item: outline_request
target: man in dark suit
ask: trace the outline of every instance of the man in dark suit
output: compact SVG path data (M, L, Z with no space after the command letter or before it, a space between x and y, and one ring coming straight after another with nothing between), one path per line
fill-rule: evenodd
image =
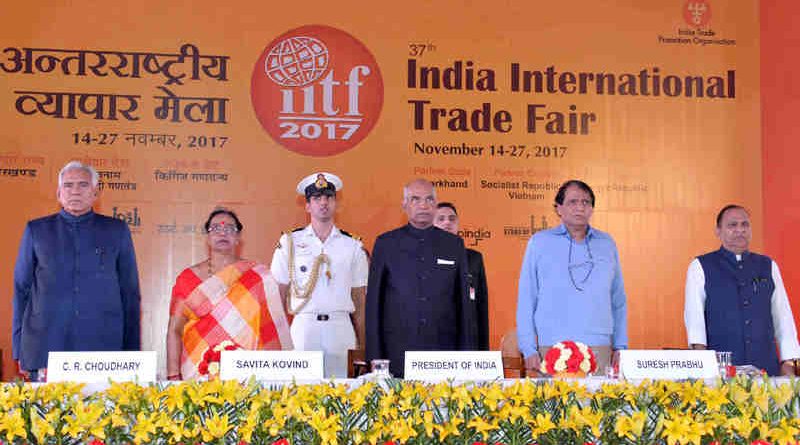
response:
M13 319L12 324L12 355L22 375L33 380L42 380L50 351L111 351L140 349L140 293L136 261L130 231L124 221L94 213L92 207L98 194L98 173L91 167L73 160L60 171L57 197L63 209L58 213L30 221L25 228L14 273Z
M404 187L403 208L410 220L407 225L380 235L375 242L368 283L366 307L366 359L390 359L390 371L396 376L403 376L405 352L419 350L472 350L477 348L474 308L468 298L466 250L462 239L433 226L436 204L435 192L432 183L418 178Z
M475 306L477 327L478 350L489 350L488 286L482 253L476 250L467 248L469 297ZM438 202L434 225L439 228L455 235L459 233L459 217L454 204L447 202Z

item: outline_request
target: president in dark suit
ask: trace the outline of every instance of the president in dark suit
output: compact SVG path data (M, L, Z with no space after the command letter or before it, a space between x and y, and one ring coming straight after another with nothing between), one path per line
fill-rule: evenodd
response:
M366 359L389 359L392 375L403 376L405 352L419 350L473 350L477 348L477 330L474 318L474 305L470 304L468 293L466 252L462 238L432 226L436 208L436 198L433 184L419 178L404 187L403 208L410 220L407 225L380 235L375 242L368 283L366 307Z
M60 171L57 197L63 209L58 213L30 221L25 228L14 272L13 318L12 323L12 356L18 363L20 374L40 381L51 351L111 351L140 349L140 293L136 261L130 231L124 221L94 213L92 207L98 193L98 173L91 167L72 161Z

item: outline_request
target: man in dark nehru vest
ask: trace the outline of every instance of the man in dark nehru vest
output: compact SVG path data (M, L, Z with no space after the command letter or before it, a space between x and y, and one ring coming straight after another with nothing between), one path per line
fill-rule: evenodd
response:
M475 350L477 345L474 306L468 296L466 252L462 238L433 226L436 209L436 196L432 183L418 178L404 187L403 207L408 217L409 224L383 234L376 239L368 281L366 305L366 359L389 359L392 375L399 377L404 374L404 352L423 350Z
M691 262L687 273L685 307L685 320L688 342L693 349L712 349L718 351L731 351L734 365L750 364L765 370L771 375L793 375L795 371L795 361L800 355L796 330L791 309L778 266L770 257L750 252L748 248L752 236L749 214L745 208L737 205L728 205L721 210L717 217L716 233L723 245L719 250L698 257ZM776 351L776 342L780 353L780 363Z
M92 207L98 196L98 174L92 167L73 160L64 166L58 176L57 198L62 207L58 213L30 221L24 231L14 272L14 286L12 332L12 358L18 361L20 373L34 380L41 380L46 372L49 351L138 351L140 347L140 292L135 253L131 235L127 225L118 219L94 213Z

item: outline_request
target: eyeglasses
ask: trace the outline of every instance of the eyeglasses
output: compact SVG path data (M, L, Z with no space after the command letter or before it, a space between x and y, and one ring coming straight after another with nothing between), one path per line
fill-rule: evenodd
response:
M234 226L230 225L213 224L209 226L207 233L212 234L212 233L217 234L222 234L229 235L238 233L238 228Z
M589 237L585 238L585 243L587 251L588 260L580 263L573 264L572 254L574 242L570 236L570 241L568 263L568 269L571 282L577 291L584 291L583 285L587 282L593 270L594 266L593 256L592 255L589 242ZM579 277L582 269L586 270L584 278L577 282L575 276L576 271Z
M579 199L575 198L577 199L572 199L564 201L564 204L566 207L573 208L580 206L585 207L589 207L593 206L591 200L587 199Z
M435 197L431 196L422 197L418 196L410 196L408 199L408 203L412 206L420 206L424 203L429 206L433 206L437 203Z

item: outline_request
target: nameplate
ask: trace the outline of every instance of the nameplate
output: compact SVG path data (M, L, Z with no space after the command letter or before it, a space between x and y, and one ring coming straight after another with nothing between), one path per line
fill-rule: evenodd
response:
M434 382L450 380L467 381L483 381L499 379L503 379L503 370L502 359L500 351L406 351L405 355L404 378L408 380L416 380Z
M119 382L131 381L143 383L156 381L156 366L157 358L155 351L102 351L100 352L50 352L48 356L47 377L47 382L69 382L96 383L112 381Z
M274 381L301 381L306 382L322 380L324 376L323 355L322 351L275 351L253 350L230 350L221 352L220 369L220 379L225 380L246 380L254 376L257 380Z
M713 379L719 375L715 352L708 350L621 350L620 355L620 369L621 377L628 379L657 379L666 380L689 379Z

